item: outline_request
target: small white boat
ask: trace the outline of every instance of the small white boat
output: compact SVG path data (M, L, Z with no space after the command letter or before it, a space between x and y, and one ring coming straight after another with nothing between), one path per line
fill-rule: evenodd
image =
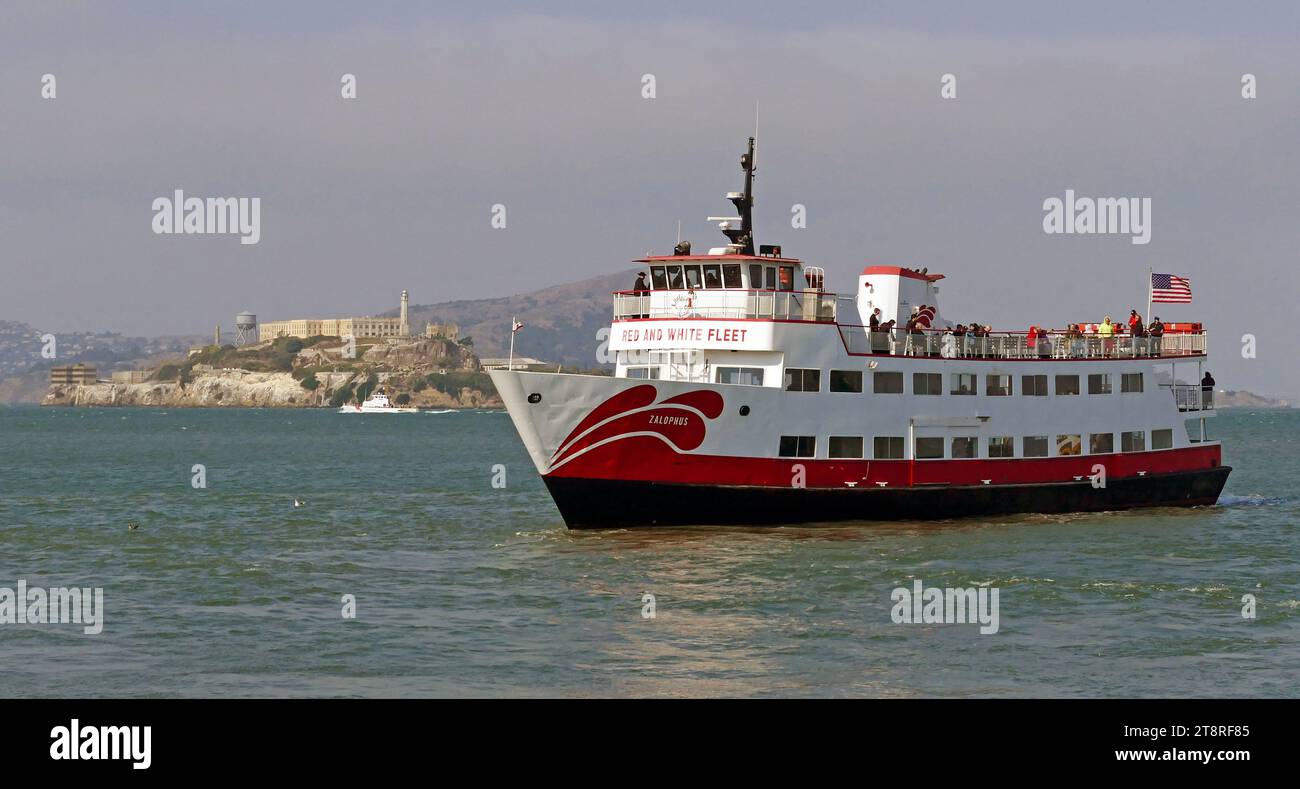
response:
M338 409L338 413L345 413L349 414L356 413L418 413L419 409L414 407L401 407L392 405L386 394L380 393L373 394L361 404L347 404Z

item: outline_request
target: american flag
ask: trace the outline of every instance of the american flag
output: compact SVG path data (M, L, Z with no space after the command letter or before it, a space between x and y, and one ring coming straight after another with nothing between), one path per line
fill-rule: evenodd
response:
M1191 303L1192 297L1190 279L1169 274L1151 273L1151 301L1157 303Z

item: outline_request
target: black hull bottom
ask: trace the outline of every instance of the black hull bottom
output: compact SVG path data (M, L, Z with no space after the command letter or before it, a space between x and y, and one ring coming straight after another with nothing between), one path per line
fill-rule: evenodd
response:
M1210 505L1216 502L1232 468L1223 466L1196 471L1109 480L1105 488L1094 488L1089 480L1065 483L993 486L811 489L728 486L546 477L545 483L569 528L616 528L638 526L697 525L785 525L841 521L897 521L950 519L1021 513L1058 513L1119 510L1149 507Z

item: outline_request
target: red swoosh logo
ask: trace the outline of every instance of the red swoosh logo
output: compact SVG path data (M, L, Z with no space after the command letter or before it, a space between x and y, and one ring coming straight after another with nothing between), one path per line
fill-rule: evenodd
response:
M591 411L566 438L552 457L552 467L561 464L581 452L599 443L635 435L652 434L678 451L691 451L702 444L706 434L705 418L712 420L721 415L724 405L723 397L713 390L699 390L681 394L665 399L654 408L647 408L658 394L653 385L641 385L615 395Z

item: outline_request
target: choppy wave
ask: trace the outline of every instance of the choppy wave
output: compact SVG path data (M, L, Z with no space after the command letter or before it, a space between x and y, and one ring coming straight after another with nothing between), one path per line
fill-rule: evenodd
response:
M1252 494L1243 496L1239 495L1222 495L1218 501L1218 506L1229 507L1262 506L1274 506L1286 503L1287 499L1283 497Z

